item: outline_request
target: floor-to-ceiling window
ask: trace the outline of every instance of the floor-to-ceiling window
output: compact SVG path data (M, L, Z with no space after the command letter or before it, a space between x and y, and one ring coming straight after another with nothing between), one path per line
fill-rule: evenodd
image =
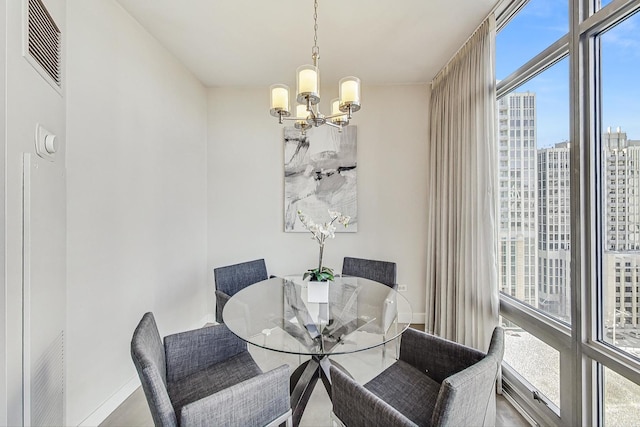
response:
M498 162L499 186L499 231L498 252L502 323L506 330L504 391L536 421L546 425L636 425L640 423L640 84L640 0L515 0L500 10L496 46Z

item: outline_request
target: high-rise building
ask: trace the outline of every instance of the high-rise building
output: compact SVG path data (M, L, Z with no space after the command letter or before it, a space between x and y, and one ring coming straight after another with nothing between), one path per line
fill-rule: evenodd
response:
M570 235L571 231L570 212L570 171L569 142L557 143L553 148L538 149L538 294L538 307L548 314L565 321L570 321Z
M604 188L603 214L604 222L603 238L604 252L603 266L604 282L604 322L612 329L617 325L636 327L640 326L640 141L627 140L627 135L618 128L614 133L610 129L602 135L602 184Z
M498 101L499 185L500 196L499 217L499 282L500 290L536 307L537 305L536 228L536 94L527 91L526 93L510 93Z

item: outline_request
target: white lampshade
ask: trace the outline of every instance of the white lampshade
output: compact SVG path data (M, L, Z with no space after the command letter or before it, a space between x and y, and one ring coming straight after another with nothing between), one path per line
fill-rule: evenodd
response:
M309 113L306 108L306 105L300 104L299 103L296 107L296 117L299 118L304 118L306 123L306 118L308 117Z
M332 116L338 114L340 114L340 116L335 117L331 119L333 123L341 125L346 125L348 124L348 120L347 115L343 114L342 113L340 109L340 98L336 98L331 101L331 114Z
M350 76L344 78L340 80L339 85L339 93L341 106L360 106L360 80L356 77Z
M282 84L275 84L270 87L270 106L271 104L270 110L272 115L277 116L279 111L284 111L288 113L290 112L289 97L289 86Z
M340 114L341 112L339 108L340 104L340 99L338 98L336 98L331 101L331 115Z
M297 79L297 101L300 103L306 103L307 97L311 102L311 104L316 104L319 100L319 87L318 68L312 65L304 65L299 67L298 68L296 73Z

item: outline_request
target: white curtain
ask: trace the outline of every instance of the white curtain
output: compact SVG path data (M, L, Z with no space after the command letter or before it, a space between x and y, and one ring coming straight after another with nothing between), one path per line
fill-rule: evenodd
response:
M495 119L495 18L492 13L433 81L429 116L430 132L428 167L428 210L426 328L428 332L486 351L493 328L497 325L499 308L497 268L497 203L496 185L497 181Z

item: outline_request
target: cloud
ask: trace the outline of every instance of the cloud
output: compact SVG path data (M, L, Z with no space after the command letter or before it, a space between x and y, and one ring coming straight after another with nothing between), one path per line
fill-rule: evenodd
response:
M622 50L625 54L640 57L640 37L638 36L639 32L640 14L632 16L601 35L601 42L604 50L613 49L617 48Z

